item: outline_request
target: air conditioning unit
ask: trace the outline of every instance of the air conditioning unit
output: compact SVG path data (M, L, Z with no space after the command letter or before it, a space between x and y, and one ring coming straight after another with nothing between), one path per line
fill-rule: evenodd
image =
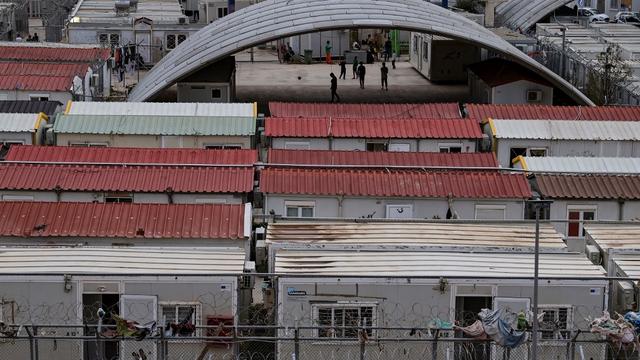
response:
M181 24L186 24L187 22L187 18L183 17L181 17L178 19L178 23Z
M590 261L595 265L601 265L602 261L602 258L601 253L597 247L593 245L587 245L586 248L586 254Z
M618 303L626 308L630 308L635 302L635 288L633 284L629 281L618 281L618 286L620 298L619 297Z
M527 102L532 103L534 103L541 102L543 98L543 94L541 90L528 90L526 94L527 98Z
M118 15L122 16L128 14L130 10L131 5L129 0L116 0L115 3L115 9L116 15Z

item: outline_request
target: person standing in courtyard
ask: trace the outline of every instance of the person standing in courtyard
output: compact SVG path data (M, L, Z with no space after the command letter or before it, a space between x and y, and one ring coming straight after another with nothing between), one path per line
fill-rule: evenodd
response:
M331 87L330 85L331 93L331 100L332 104L337 98L337 102L340 102L340 98L338 94L337 93L337 86L338 80L333 72L330 74L331 80Z
M353 78L351 79L356 79L358 76L358 66L359 64L357 55L356 57L355 55L352 67L353 74Z
M328 39L325 46L326 62L328 64L332 64L332 52L331 54L332 48L331 43Z
M346 60L344 59L342 59L339 64L340 66L340 74L339 79L345 79L346 81Z
M381 71L381 80L382 90L384 90L388 91L388 77L389 69L383 61L380 71Z
M366 69L363 62L360 62L357 72L358 72L358 76L360 81L360 88L363 89L364 89L366 70Z

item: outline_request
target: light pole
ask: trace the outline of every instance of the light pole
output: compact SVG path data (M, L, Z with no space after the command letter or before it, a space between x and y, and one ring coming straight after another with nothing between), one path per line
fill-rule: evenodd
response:
M532 339L532 360L538 360L538 334L539 330L538 315L538 301L539 279L539 248L540 226L540 216L541 210L551 204L552 200L543 200L539 198L528 202L535 207L535 232L534 255L534 277L533 300L533 316Z

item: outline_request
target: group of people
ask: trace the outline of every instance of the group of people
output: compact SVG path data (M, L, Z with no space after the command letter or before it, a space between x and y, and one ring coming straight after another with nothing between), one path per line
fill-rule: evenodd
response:
M353 79L359 79L361 89L365 89L366 68L363 61L359 61L357 56L355 57L352 65ZM331 91L331 103L335 101L340 102L340 97L337 92L338 79L333 72L330 75L331 79L331 83L330 87ZM388 83L389 69L384 61L380 69L381 81L381 89L388 92ZM346 60L340 60L340 79L346 79L346 71L347 65Z
M20 42L24 41L29 42L38 42L40 41L39 37L37 33L34 33L34 35L29 34L26 40L22 38L23 37L19 34L16 36L15 41Z
M290 45L291 44L287 42L286 44L282 43L279 48L278 51L279 55L279 59L281 63L290 63L292 62L295 55L295 53L293 49Z

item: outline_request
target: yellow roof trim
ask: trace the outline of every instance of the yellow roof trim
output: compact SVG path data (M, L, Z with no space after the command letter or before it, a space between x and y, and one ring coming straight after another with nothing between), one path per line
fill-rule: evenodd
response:
M34 127L35 130L39 129L43 121L46 122L48 122L49 118L45 113L41 112L40 112L37 117L36 120Z
M72 102L70 99L67 103L64 114L69 114L71 110Z
M526 160L523 155L518 155L517 157L512 160L512 164L520 163L521 166L523 170L528 170L528 166L527 165Z
M253 105L254 114L254 118L258 119L257 118L258 112L257 106L257 102L254 102Z

